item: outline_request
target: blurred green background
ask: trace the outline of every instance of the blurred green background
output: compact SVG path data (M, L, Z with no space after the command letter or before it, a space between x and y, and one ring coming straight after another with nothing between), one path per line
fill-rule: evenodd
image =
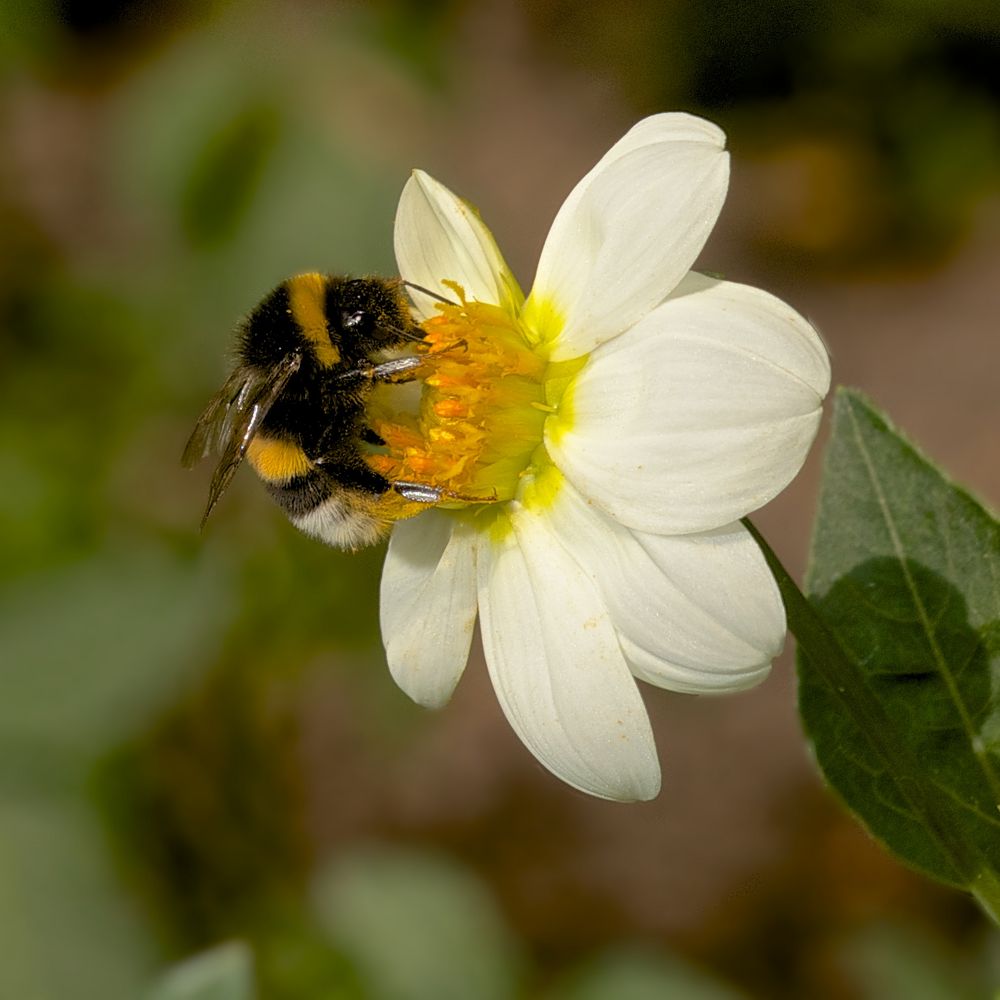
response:
M734 155L732 196L702 266L779 292L816 322L832 347L836 380L860 384L957 476L994 502L1000 495L996 457L1000 222L1000 14L993 0L706 2L687 0L360 3L0 2L0 468L0 998L15 1000L151 998L462 998L983 998L1000 978L997 943L967 900L928 884L889 860L820 788L797 727L788 654L763 689L721 702L646 692L666 771L661 799L645 806L607 805L569 791L541 770L506 727L475 657L452 705L432 715L408 703L386 672L376 628L380 551L345 556L298 535L243 473L199 536L209 471L183 472L177 459L195 418L226 372L232 325L275 283L301 269L390 274L393 207L410 168L421 165L479 205L526 288L550 218L574 182L637 117L660 110L696 110L726 127ZM796 484L758 519L780 553L801 572L815 492L816 457Z

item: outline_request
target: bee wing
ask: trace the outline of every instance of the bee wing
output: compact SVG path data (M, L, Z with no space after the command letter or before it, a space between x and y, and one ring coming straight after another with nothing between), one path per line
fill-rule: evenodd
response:
M208 406L199 420L183 454L184 464L191 465L212 451L219 453L219 461L211 481L207 506L201 521L202 527L230 483L267 414L301 364L301 353L291 353L266 373L244 367L237 369Z
M252 376L252 372L241 366L232 373L223 386L212 398L200 416L185 446L181 460L184 467L190 468L209 455L219 453L222 449L222 444L225 425L232 409L238 402L240 394L244 392Z

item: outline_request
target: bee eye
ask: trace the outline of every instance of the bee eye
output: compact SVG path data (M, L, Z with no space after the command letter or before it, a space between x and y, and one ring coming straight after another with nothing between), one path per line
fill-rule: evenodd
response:
M355 310L355 311L343 310L341 320L343 330L352 333L366 333L371 329L372 323L372 314L365 310Z

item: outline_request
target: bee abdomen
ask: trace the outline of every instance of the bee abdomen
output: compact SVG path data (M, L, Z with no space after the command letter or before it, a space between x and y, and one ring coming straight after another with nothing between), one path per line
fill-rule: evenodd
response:
M328 477L320 470L314 469L303 475L284 481L263 480L268 492L289 518L293 520L307 515L329 498L335 490Z
M378 519L365 509L367 497L349 496L346 489L329 496L306 513L298 515L289 515L292 522L298 529L331 545L352 550L373 544L386 534L390 526L386 521Z
M285 484L294 479L304 477L313 469L313 465L301 446L295 441L259 436L250 441L247 451L247 459L262 480L269 484Z
M343 481L349 469L341 465L333 465L333 474L321 465L312 465L307 473L282 482L264 480L268 492L290 520L299 530L340 548L355 549L375 543L388 531L386 519L375 516L379 501L389 488L389 483L366 467L367 475L352 478L350 484ZM354 482L354 478L364 481Z

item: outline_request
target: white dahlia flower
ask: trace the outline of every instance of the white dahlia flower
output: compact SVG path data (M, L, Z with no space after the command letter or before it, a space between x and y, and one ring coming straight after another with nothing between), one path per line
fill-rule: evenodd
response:
M828 356L814 329L790 307L764 291L690 271L720 212L729 180L724 134L709 122L681 113L645 118L615 144L567 197L548 234L530 294L525 298L486 226L472 208L427 174L416 171L403 189L396 220L395 249L401 276L451 301L412 292L431 347L419 414L378 427L390 447L382 468L395 478L447 488L451 503L394 526L381 587L381 623L389 666L398 685L422 706L441 706L449 699L466 665L478 613L489 672L504 714L525 745L553 773L578 789L612 800L646 800L658 794L660 771L651 728L635 679L678 692L715 693L743 690L764 680L785 639L785 615L775 582L741 518L769 501L797 474L816 433L830 379Z

